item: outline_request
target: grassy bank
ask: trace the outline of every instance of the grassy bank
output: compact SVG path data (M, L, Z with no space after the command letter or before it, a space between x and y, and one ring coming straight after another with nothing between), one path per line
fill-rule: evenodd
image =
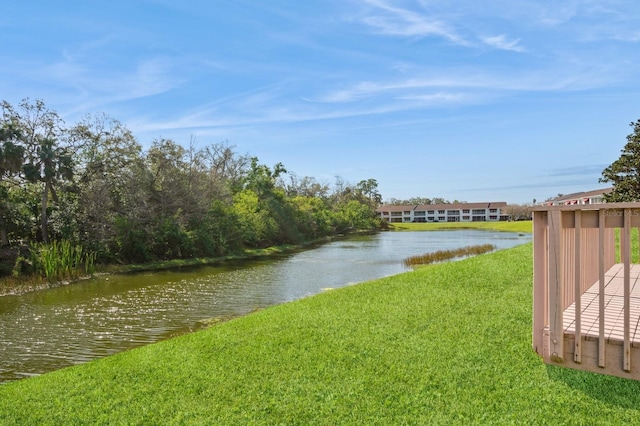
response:
M327 292L306 299L274 307L195 333L27 380L0 386L0 424L346 424L603 424L640 422L640 383L544 365L531 349L531 314L532 246L528 244L456 262L435 265L400 275Z
M481 229L514 232L532 232L532 221L517 221L509 222L506 221L502 222L443 222L421 223L394 223L389 225L392 230L403 231L424 231L447 230L474 229Z

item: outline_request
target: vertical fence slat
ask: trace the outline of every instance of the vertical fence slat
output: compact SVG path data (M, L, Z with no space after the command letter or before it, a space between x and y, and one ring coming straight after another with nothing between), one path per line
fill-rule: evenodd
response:
M598 263L599 273L599 293L599 340L598 365L603 368L606 366L605 349L606 344L605 337L605 210L603 209L599 211L598 230L599 235L598 242L599 259Z
M580 364L582 360L581 341L582 343L581 322L582 311L581 300L582 293L581 272L581 230L582 232L581 210L574 211L574 273L574 289L575 325L574 354L574 361Z
M624 226L622 234L622 254L624 265L624 345L623 368L627 372L631 371L630 350L630 253L631 255L630 244L631 216L631 209L624 209Z
M560 211L551 211L548 218L549 228L549 269L548 273L549 291L549 314L550 352L551 358L562 363L564 356L564 336L563 321L564 299L564 280L562 258L563 260L562 227L562 216Z
M544 353L544 330L547 325L548 311L547 301L548 287L548 278L547 274L548 268L547 252L548 234L547 212L534 212L533 217L533 238L534 260L534 269L533 322L532 342L534 350L540 355L544 357L549 355Z

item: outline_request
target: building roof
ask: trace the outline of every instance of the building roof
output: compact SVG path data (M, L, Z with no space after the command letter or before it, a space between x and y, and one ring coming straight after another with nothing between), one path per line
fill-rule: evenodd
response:
M477 203L466 203L444 204L436 204L420 205L416 207L416 210L448 210L471 209L479 209L498 208L502 208L506 207L507 203L505 202L479 202Z
M460 203L416 205L383 205L376 209L377 212L399 212L415 210L421 211L430 210L453 210L470 209L505 208L508 204L505 202L479 202L477 203Z
M400 212L413 210L418 206L412 205L383 205L376 209L376 212L383 212L381 211L390 212Z
M545 202L546 203L552 202L556 203L557 202L561 202L573 200L577 200L601 195L610 193L614 189L611 187L607 188L581 192L561 195Z

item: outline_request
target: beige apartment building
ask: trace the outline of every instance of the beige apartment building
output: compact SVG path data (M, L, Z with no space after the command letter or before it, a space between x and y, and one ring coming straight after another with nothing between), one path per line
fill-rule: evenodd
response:
M424 205L383 205L376 210L381 219L385 220L391 223L424 222L467 222L490 221L504 221L508 220L508 216L504 211L507 206L507 202L482 202L477 203L436 204Z

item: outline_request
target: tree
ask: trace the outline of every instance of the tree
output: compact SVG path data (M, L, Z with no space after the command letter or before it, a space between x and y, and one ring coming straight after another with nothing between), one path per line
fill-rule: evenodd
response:
M419 205L427 205L432 204L432 200L430 198L426 197L413 197L406 203L402 203L400 204Z
M326 199L329 193L329 186L326 184L318 182L315 178L306 176L300 179L295 173L289 173L289 177L288 181L282 180L280 186L284 188L287 196L292 197L302 196L303 197L316 197Z
M225 142L213 144L202 149L199 154L200 159L207 174L205 193L207 205L221 198L230 199L231 194L241 190L243 178L247 173L247 169L251 160L249 156L245 155L239 155L233 151L233 146L228 145L229 144Z
M605 194L604 198L606 202L640 201L640 119L629 124L633 128L633 132L627 136L627 142L619 159L603 170L602 175L599 181L603 183L613 183L613 189L609 194Z
M369 206L373 211L381 205L382 201L382 197L378 190L378 182L374 179L369 179L367 180L362 180L356 185L356 189L366 200Z
M0 178L4 179L10 175L20 171L23 163L24 151L24 147L18 145L19 133L11 123L5 123L0 129Z
M323 198L311 196L297 195L290 200L294 206L298 228L303 235L307 238L317 238L323 236L330 235L333 229L333 216L327 201Z
M7 228L9 219L9 214L10 208L8 203L9 197L9 181L21 171L24 159L24 147L18 145L19 133L11 123L4 123L0 129L0 245L8 245L9 243Z
M282 163L277 163L272 170L267 166L259 163L257 157L252 157L250 160L250 167L244 180L244 189L249 189L255 192L259 196L260 200L271 196L281 175L288 172Z
M272 169L265 165L259 164L257 157L251 158L251 164L243 183L243 189L234 196L234 207L246 241L254 245L259 244L264 245L290 243L300 243L300 233L295 218L295 207L286 196L285 190L276 185L283 174L288 174L282 163L277 163Z
M451 204L449 201L443 198L439 197L436 197L431 200L433 202L430 204Z
M365 204L356 200L352 200L341 206L341 207L336 213L336 232L341 233L348 232L353 230L374 229L378 224L378 219L374 217L368 205Z
M157 214L163 217L169 215L174 215L179 209L183 208L190 203L190 194L188 188L188 175L187 177L188 166L186 159L187 151L182 146L171 140L167 139L160 139L154 141L152 146L147 153L147 163L153 177L153 181L154 203L157 209Z
M25 150L25 163L23 167L24 176L28 182L40 186L41 199L40 204L41 234L43 242L48 242L48 221L47 210L49 206L49 195L56 203L58 200L57 187L65 181L70 181L73 175L73 164L70 146L64 144L66 131L63 127L63 122L55 112L47 109L43 101L37 100L33 103L25 98L19 105L19 110L15 109L6 100L2 104L2 119L4 124L13 126L19 136L20 141Z
M81 234L98 252L107 248L113 241L117 233L116 217L127 214L136 215L136 205L144 205L144 197L138 196L143 183L139 178L142 172L141 147L133 135L122 123L105 115L86 116L81 122L71 129L71 136L77 148L76 153L77 168L76 179L78 197L77 216Z
M509 221L529 220L532 218L531 207L527 205L523 204L511 204L506 207L503 210L504 213L509 216Z

